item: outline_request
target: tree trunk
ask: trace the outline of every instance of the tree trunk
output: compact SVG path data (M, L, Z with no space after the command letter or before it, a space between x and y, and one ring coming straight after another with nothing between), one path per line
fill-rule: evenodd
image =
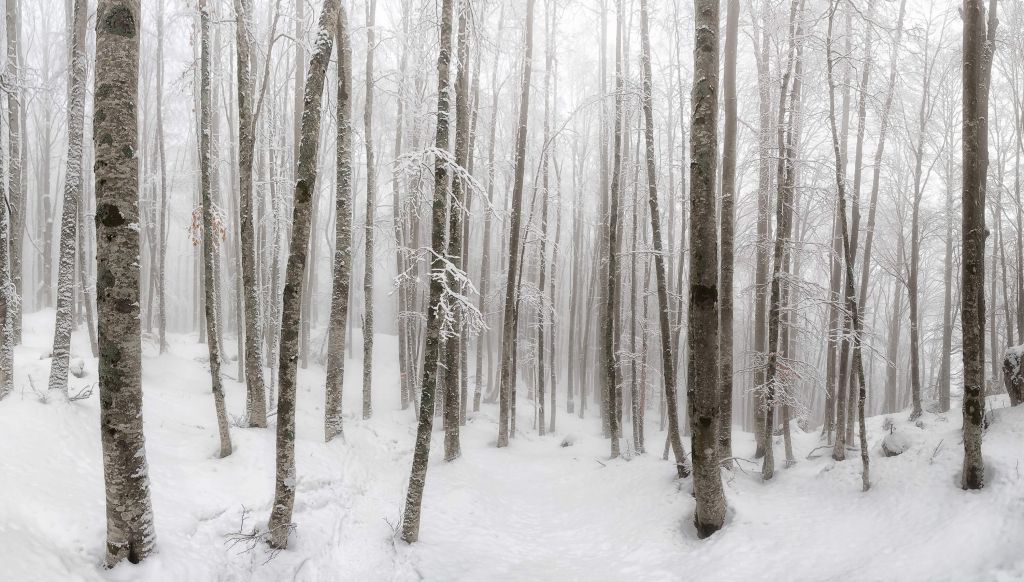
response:
M720 474L716 432L719 419L716 396L719 391L718 300L718 245L716 228L715 185L717 158L717 108L719 44L719 13L717 0L694 0L695 20L694 79L692 94L690 207L693 226L689 241L691 251L688 332L689 349L687 390L692 427L691 448L693 459L696 508L694 523L699 538L706 538L721 528L724 522L726 506Z
M848 315L853 333L853 367L859 387L858 394L858 409L860 444L862 464L862 490L866 492L870 488L869 471L869 456L864 415L864 406L866 398L866 388L862 360L860 335L861 331L860 312L858 308L854 280L854 262L849 232L846 219L845 172L836 122L835 89L833 74L832 45L832 33L834 18L838 2L830 0L826 49L827 77L829 89L829 114L835 165L840 231L843 241L846 277L845 282ZM841 439L837 437L837 448Z
M316 185L322 94L336 26L340 46L347 38L347 32L343 27L344 17L338 17L338 4L336 0L325 0L319 19L317 39L310 61L305 87L304 108L302 112L302 128L292 214L292 232L282 304L281 337L278 366L279 389L276 440L276 473L274 502L268 526L271 548L286 549L289 535L294 526L291 522L297 479L295 468L295 415L300 301L303 277L306 267L308 245L310 238L312 198Z
M351 96L352 89L351 34L345 10L342 6L339 10L337 29L337 47L339 67L337 93L337 150L336 154L337 188L335 203L336 236L333 263L333 280L328 334L327 367L325 394L325 442L343 433L342 402L344 379L346 338L346 326L348 322L352 265L352 236L353 162Z
M137 118L140 16L139 0L100 0L97 8L94 123L96 197L97 287L100 405L100 417L107 513L106 565L112 567L125 558L136 564L153 552L155 541L143 431L141 369L141 332L139 292L139 209L137 141L139 124ZM9 11L14 3L8 0Z
M724 74L724 111L725 115L722 162L721 235L721 256L719 290L720 295L719 318L719 394L720 422L718 438L719 458L726 459L732 457L731 430L732 426L733 377L733 279L736 177L737 102L736 89L736 71L739 11L739 0L728 0L727 10L726 39Z
M7 78L12 81L15 88L7 93L9 161L8 174L8 205L10 230L9 245L10 275L17 299L10 304L8 314L12 326L15 346L20 344L22 336L23 288L22 282L23 260L23 239L25 227L25 212L26 198L23 189L24 160L27 149L22 131L23 121L22 90L24 76L20 65L19 28L18 20L21 13L18 0L6 0Z
M78 218L83 182L83 146L87 61L85 45L87 10L84 0L75 0L73 17L71 62L69 68L68 149L60 237L60 249L55 329L53 342L49 389L59 391L66 396L68 391L67 383L73 315L76 244L78 229Z
M449 165L440 152L447 152L449 147L449 119L452 97L449 85L452 42L453 0L443 0L441 8L440 45L437 63L438 83L438 101L435 134L434 177L434 193L431 212L432 222L431 242L433 254L430 260L431 273L429 287L420 408L413 459L402 524L402 537L408 544L418 541L420 516L428 462L440 362L442 315L439 308L445 282L433 272L437 264L446 254L445 236L448 229L446 215L451 208L448 189Z
M498 448L508 446L510 431L514 432L514 390L515 378L514 359L518 313L518 297L517 274L519 270L519 258L521 210L525 173L531 67L533 48L533 16L535 0L527 0L521 91L517 126L514 176L509 225L510 234L502 334L499 409L499 429L497 444Z
M963 428L964 454L961 484L964 489L981 489L984 485L984 467L981 453L982 427L985 406L984 395L984 304L985 174L987 170L987 142L984 132L988 129L982 119L987 116L988 87L985 76L986 26L983 0L965 0L962 13L963 27L962 108L963 137L962 180L962 350L964 365ZM996 3L992 0L990 18L994 24ZM993 28L988 34L994 36Z
M373 103L375 28L376 0L368 0L366 7L367 48L365 77L364 134L367 173L366 180L365 258L364 271L363 366L362 418L369 419L372 415L372 375L374 318L373 307L374 247L376 191L376 171L372 127Z
M767 358L767 303L769 260L769 228L772 180L771 171L774 158L772 150L771 89L769 47L769 39L766 31L760 31L760 48L758 44L759 27L755 26L753 40L758 77L759 115L758 150L759 160L756 260L754 294L754 369L755 439L756 443L754 457L761 458L765 455L765 417L767 406L764 396L766 389L766 368L763 361ZM768 16L766 12L761 18L767 23Z
M255 119L253 113L254 88L251 71L250 37L253 33L251 21L251 0L234 0L236 26L239 147L239 209L241 268L244 308L244 347L246 394L246 425L254 427L266 427L266 400L261 352L259 289L257 285L255 231L253 216L253 162L255 146Z
M653 258L655 267L661 347L661 361L668 422L668 439L674 455L678 477L683 478L690 474L680 434L678 415L676 370L672 338L668 292L668 281L662 244L661 217L657 189L656 151L654 130L652 72L650 53L648 0L641 0L641 52L643 80L642 89L642 104L645 121L645 131L646 165L650 220L654 250ZM573 228L580 228L578 220Z
M211 117L211 75L210 16L207 0L200 0L199 6L201 34L201 84L199 89L201 93L199 158L200 168L200 190L202 198L202 237L204 296L204 309L206 324L209 361L220 443L219 457L230 456L232 449L221 375L221 338L218 328L220 323L217 287L215 280L218 275L214 258L217 252L218 238L224 240L226 226L216 215L213 198L211 150Z
M444 364L445 376L444 380L445 396L444 400L445 460L450 462L461 455L459 436L460 420L460 340L464 334L462 314L457 311L454 315L453 335L446 340ZM468 6L464 4L459 8L455 97L456 112L455 125L455 160L462 172L468 164L469 152L469 124L471 112L468 89L469 79L468 63L469 55ZM453 269L463 270L466 265L462 260L463 250L463 225L467 185L460 175L452 179L448 229L448 240L447 253ZM458 293L457 283L451 270L447 270L447 279L445 286Z

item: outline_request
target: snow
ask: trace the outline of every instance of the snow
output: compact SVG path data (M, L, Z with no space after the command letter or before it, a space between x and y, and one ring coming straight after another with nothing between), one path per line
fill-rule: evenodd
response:
M444 464L438 430L428 473L419 543L409 547L395 537L408 477L415 430L412 410L400 411L395 337L377 335L373 420L359 420L361 366L358 360L346 362L345 438L322 444L323 370L299 370L295 530L288 550L272 555L264 545L230 544L229 534L264 527L271 508L274 480L274 430L232 428L235 454L217 460L218 436L204 349L193 336L169 336L170 352L159 357L153 344L144 345L145 427L158 552L142 563L104 571L104 500L98 424L98 390L82 401L44 403L28 385L45 386L50 362L38 359L52 337L53 311L26 315L24 346L16 348L16 389L0 406L0 580L223 580L486 581L875 580L1024 581L1024 486L1024 407L1006 408L1005 396L990 397L993 422L983 438L988 480L982 491L966 492L958 487L962 451L958 402L949 414L924 413L922 429L907 421L907 411L891 415L896 433L907 435L908 448L899 457L882 457L883 417L869 418L872 489L861 493L859 455L837 464L819 444L817 432L793 434L798 463L762 483L755 464L740 459L734 471L722 471L730 510L725 528L704 542L695 538L690 480L676 481L673 466L655 453L610 461L597 418L579 419L559 409L558 434L536 437L527 400L520 401L519 434L508 449L494 449L496 408L486 404L462 432L463 457ZM246 399L242 385L227 377L224 384L229 411L240 417ZM85 377L71 379L72 394L96 382L96 359L86 359ZM752 435L736 432L733 447L740 458L753 451ZM73 335L72 353L88 355L88 338L80 331ZM665 437L650 425L646 441L659 453Z

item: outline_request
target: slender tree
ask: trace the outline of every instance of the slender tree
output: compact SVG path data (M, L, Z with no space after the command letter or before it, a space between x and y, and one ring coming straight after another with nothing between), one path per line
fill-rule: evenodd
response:
M87 9L84 0L75 0L73 12L71 61L69 72L68 144L60 239L56 316L49 384L49 389L67 394L68 388L67 382L70 353L70 343L73 324L75 266L79 208L83 186L83 146L87 59L85 44Z
M652 72L650 53L648 0L640 0L641 14L640 18L642 50L641 54L643 79L642 93L645 128L646 168L650 218L654 252L653 256L658 300L659 326L661 342L661 362L668 421L668 438L675 459L678 478L685 478L689 473L679 428L675 361L672 340L672 332L669 315L668 283L662 241L662 230L657 187L656 151L654 130ZM573 227L580 228L578 223Z
M519 270L519 258L521 210L525 173L525 164L531 71L531 63L533 51L533 16L535 0L527 0L527 6L518 122L517 122L514 177L509 220L510 233L502 333L499 399L499 431L496 446L503 447L508 445L510 431L514 431L514 393L515 377L514 356L516 351L518 323L518 299L517 274Z
M430 278L419 416L413 459L402 524L402 537L408 544L418 541L421 508L428 461L440 362L442 315L440 305L444 285L443 274L432 272ZM444 260L447 251L445 240L448 229L447 217L449 210L449 163L442 154L448 152L450 135L449 122L452 97L449 84L452 47L453 0L443 0L441 8L440 47L437 61L438 83L438 101L435 134L434 191L431 219L432 232L431 241L433 255L430 262L431 269Z
M328 334L327 369L325 395L325 442L343 433L342 408L346 338L346 326L348 321L352 265L352 201L353 195L352 90L351 39L345 9L340 7L337 28L338 58L337 112L336 189L335 207L336 231L333 264L333 280Z
M218 276L214 258L217 248L217 239L222 236L223 225L214 207L211 165L211 118L213 114L211 106L211 74L210 17L208 0L199 0L199 8L201 33L201 94L199 154L200 168L200 188L202 200L202 235L201 244L203 252L204 307L211 378L220 442L219 456L223 458L231 454L232 447L224 397L221 370L221 337L218 328L220 324L218 290L215 280Z
M254 160L256 121L253 110L254 84L250 68L251 56L250 39L253 35L251 0L234 0L236 39L237 106L239 134L238 170L239 180L239 204L240 245L245 325L244 329L245 341L244 345L246 394L246 422L249 426L262 427L267 426L266 411L266 399L262 360L260 299L260 290L257 284L257 262L253 213L253 164Z
M718 438L719 456L724 459L732 458L732 450L733 354L733 279L736 178L737 111L736 76L739 12L739 0L728 0L727 8L724 77L724 110L725 116L723 140L722 168L721 229L721 257L719 287L720 298L719 325L720 424Z
M365 71L364 137L366 161L366 213L364 233L365 251L364 274L363 361L362 405L362 418L367 419L372 416L372 375L374 318L373 295L374 260L373 258L375 225L374 221L376 200L376 170L373 140L374 65L376 0L367 0L366 8L367 49Z
M6 76L14 86L7 92L8 116L8 185L7 190L10 231L9 244L10 276L17 300L9 303L8 316L12 325L15 345L20 344L22 335L22 303L23 239L25 227L25 195L23 189L24 160L27 149L25 141L24 129L25 108L22 102L22 82L24 78L20 63L21 58L19 17L21 13L19 0L6 0L6 25L7 55Z
M274 501L268 525L271 547L279 549L286 548L293 525L291 521L297 483L295 464L295 423L296 383L298 354L299 316L303 276L305 272L310 231L312 199L316 184L322 95L335 32L340 40L348 34L343 28L344 17L339 17L338 0L324 0L318 24L318 32L306 79L301 138L292 216L292 233L283 295L281 328L282 334L278 366L279 389L276 440L276 472Z

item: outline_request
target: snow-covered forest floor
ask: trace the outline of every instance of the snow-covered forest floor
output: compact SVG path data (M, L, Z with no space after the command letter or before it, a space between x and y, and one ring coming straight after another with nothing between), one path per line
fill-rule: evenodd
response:
M509 449L495 449L497 407L486 405L462 431L463 458L448 465L441 460L440 433L435 434L419 543L409 547L394 536L404 499L415 431L413 412L400 410L394 337L377 336L373 419L366 422L347 412L344 439L322 444L323 370L315 366L299 374L296 530L288 550L272 556L263 544L232 543L231 533L266 526L274 485L274 429L232 429L236 452L227 459L214 458L218 445L205 348L192 336L172 336L171 352L160 357L152 343L144 347L145 429L157 534L157 553L138 567L125 563L110 571L101 570L105 529L98 387L88 398L70 403L40 401L48 373L53 311L25 315L25 344L16 350L16 392L0 404L0 580L354 580L584 580L588 581L661 580L1022 580L1024 570L1024 407L1006 408L1004 397L989 398L994 420L984 436L987 487L977 492L961 491L957 475L962 457L959 402L948 415L924 414L923 430L906 421L906 413L891 416L911 446L902 456L884 458L880 451L883 417L869 418L872 489L861 493L859 455L837 464L820 445L817 432L794 434L797 463L763 484L757 466L740 460L738 469L724 472L729 509L726 527L706 541L698 541L690 523L693 509L689 480L677 482L671 465L660 458L664 437L652 420L646 435L650 454L611 461L597 418L578 419L559 409L556 434L536 437L528 400L519 400L518 435ZM358 411L361 368L358 359L346 364L346 411ZM71 394L97 385L96 359L86 359L87 376L72 379ZM229 412L242 413L244 387L229 378L226 384ZM753 436L735 432L736 455L752 456ZM88 354L87 337L75 333L73 353ZM782 466L781 441L775 450Z

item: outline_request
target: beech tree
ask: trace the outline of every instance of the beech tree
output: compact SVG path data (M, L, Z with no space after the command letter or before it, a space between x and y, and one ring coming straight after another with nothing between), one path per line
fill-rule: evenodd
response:
M79 207L84 178L82 168L83 154L85 101L87 69L87 58L85 46L87 11L84 0L75 0L73 17L71 61L69 73L69 131L63 204L61 219L56 315L49 388L67 395L68 390L67 381L70 356L70 345L73 322L75 266L78 231Z
M139 55L140 4L138 0L98 0L96 23L96 85L93 121L95 160L98 340L99 348L100 421L106 500L106 565L110 567L124 559L137 564L154 550L155 536L143 429L141 369L141 327L139 315L139 202L138 179L138 120L137 115Z
M339 16L338 0L324 0L318 22L316 41L310 60L306 81L297 174L294 190L292 232L283 297L281 330L282 334L278 366L279 391L277 411L275 496L268 525L270 546L281 550L287 547L289 535L294 527L291 521L297 483L295 463L295 417L299 322L302 282L306 268L308 243L310 238L311 208L316 185L322 94L334 37L345 38L344 15Z
M689 242L692 253L690 268L688 339L689 343L687 392L692 423L691 449L693 456L694 494L696 505L694 523L699 537L705 538L720 530L724 523L726 504L719 467L717 432L720 419L717 404L719 388L719 333L718 245L716 227L715 183L717 167L717 112L719 44L719 13L717 0L694 0L695 19L694 78L691 99L693 104L690 139L692 157L690 189L690 207L693 220Z

